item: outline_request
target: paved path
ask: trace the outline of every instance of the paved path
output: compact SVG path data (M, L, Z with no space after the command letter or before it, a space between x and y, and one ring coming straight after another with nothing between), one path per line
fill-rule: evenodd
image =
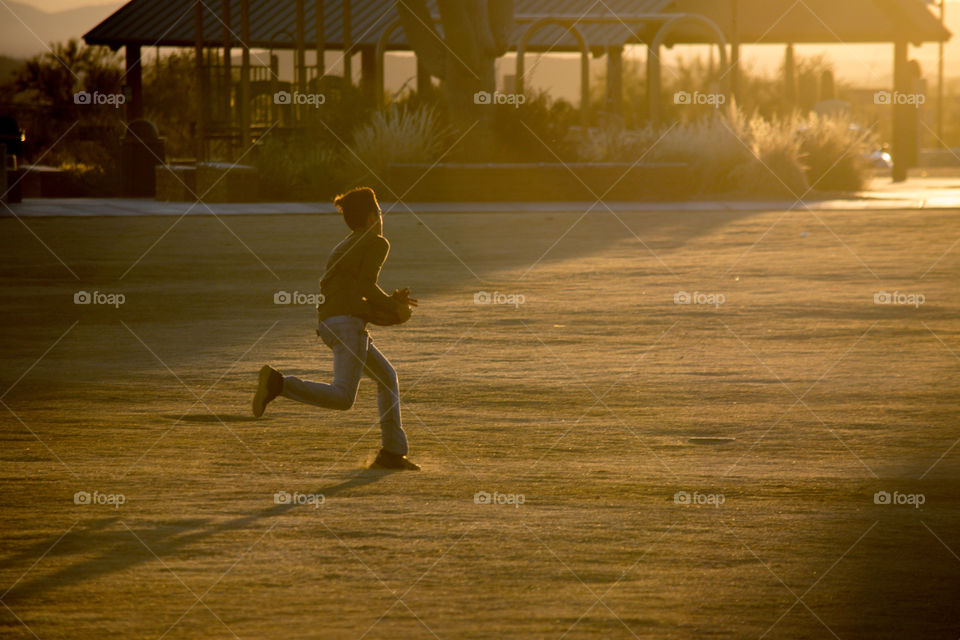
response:
M480 202L382 203L384 212L413 210L418 213L495 213L520 211L550 213L574 212L581 213L587 210L624 212L645 211L759 211L809 208L816 211L960 209L960 178L917 178L901 184L892 184L886 179L875 179L868 190L844 199L808 200L801 202L793 200L714 200L651 202ZM7 207L0 206L0 216L40 217L142 216L300 214L335 213L335 209L330 202L262 203L225 203L211 204L184 202L158 202L148 199L100 198L26 199L21 203Z

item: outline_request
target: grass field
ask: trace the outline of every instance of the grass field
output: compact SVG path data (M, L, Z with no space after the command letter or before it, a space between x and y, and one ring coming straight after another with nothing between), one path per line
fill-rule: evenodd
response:
M960 255L957 211L608 214L599 210L586 215L388 214L385 229L393 247L381 280L386 289L410 285L422 305L408 326L370 331L399 371L406 429L421 473L382 473L365 469L379 446L374 385L364 380L353 412L328 412L279 399L259 421L248 414L258 366L323 380L331 375L330 353L315 339L310 306L273 304L276 291L314 293L327 252L345 233L335 216L268 216L161 218L91 218L0 220L2 511L0 534L0 638L957 638L960 634L960 410ZM125 295L124 305L73 304L77 291ZM274 493L323 494L323 504L275 504ZM487 292L522 304L474 304L478 293ZM496 492L512 504L476 504L475 494ZM874 304L877 292L898 292L900 304ZM881 490L904 504L875 504ZM74 504L79 491L104 504Z

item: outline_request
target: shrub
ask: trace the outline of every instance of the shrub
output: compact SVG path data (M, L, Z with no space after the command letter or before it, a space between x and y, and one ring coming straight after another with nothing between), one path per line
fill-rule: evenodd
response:
M747 162L737 167L733 173L733 181L738 191L751 194L799 198L806 193L809 186L795 118L768 120L755 116L747 124L747 140L753 155Z
M558 157L564 160L575 159L577 151L568 134L579 122L578 110L564 99L551 99L546 92L527 93L525 103L518 108L512 105L494 105L492 128L495 139L490 160L500 162L556 162Z
M145 64L143 71L144 116L156 124L161 134L166 140L166 151L169 158L193 157L195 153L195 144L194 125L196 120L195 107L196 86L194 53L185 51L179 51L163 56L152 64Z
M692 174L691 181L696 187L696 193L720 193L734 191L742 180L737 173L738 168L754 159L747 142L749 132L742 116L735 110L728 119L719 114L693 122L677 124L663 132L647 156L649 161L685 162L690 166Z
M375 111L375 105L372 99L368 97L362 88L344 81L343 77L324 75L319 82L315 81L310 86L326 97L322 108L317 110L314 115L317 119L322 120L323 124L306 120L307 124L313 127L330 139L331 144L342 146L342 141L347 141L359 123L366 122Z
M103 165L65 162L59 165L60 169L67 172L59 186L61 193L66 193L73 197L113 197L120 194L120 185L119 172L105 169Z
M719 66L719 61L711 61L707 55L679 52L675 54L664 53L662 60L660 114L667 121L687 118L696 119L710 110L709 106L686 105L678 107L672 99L675 91L729 91L732 77ZM786 115L789 108L784 98L783 64L776 73L769 74L751 66L741 58L739 77L740 107L748 113L761 115L767 118ZM643 125L649 115L646 61L625 57L623 61L623 73L622 88L623 96L622 115L627 127L635 128ZM814 79L812 96L807 90L803 99L811 106L819 100L819 82L824 71L832 71L832 64L822 56L806 57L798 55L796 59L796 74ZM607 110L607 76L604 70L591 85L591 113L601 114ZM840 83L838 89L845 90L848 86Z
M53 45L50 51L25 61L12 79L0 88L0 102L4 102L4 112L14 117L26 134L23 163L39 161L66 169L65 190L86 195L115 196L119 186L119 167L120 139L123 133L122 110L105 105L80 105L75 102L74 93L80 91L114 94L121 90L123 71L120 56L105 47L89 47L74 39L65 43Z
M868 170L864 157L873 146L868 133L845 117L816 115L766 119L759 116L747 117L735 107L726 113L717 112L710 117L657 129L626 130L620 122L611 120L605 126L591 129L577 144L578 159L589 162L635 162L641 158L647 162L683 162L689 165L695 194L735 193L783 197L802 197L812 185L817 191L862 189Z
M653 132L651 128L632 130L625 128L621 118L610 116L598 127L590 128L584 136L576 132L571 136L571 142L576 145L577 160L584 162L633 162L640 158L652 145L654 141L649 139Z
M803 153L808 167L808 180L819 191L845 191L863 189L868 169L865 157L875 145L870 131L861 128L846 117L834 116L829 117L812 114L805 119L799 129L799 136Z
M450 130L442 124L435 108L426 106L412 108L392 106L388 109L376 112L368 123L355 129L351 146L344 154L345 168L352 181L347 187L366 184L372 180L379 182L379 178L391 163L423 163L437 161L448 147Z
M341 190L344 179L339 169L340 161L338 155L326 142L315 135L303 134L294 137L272 136L263 141L259 147L254 163L259 172L262 198L272 200L325 200Z

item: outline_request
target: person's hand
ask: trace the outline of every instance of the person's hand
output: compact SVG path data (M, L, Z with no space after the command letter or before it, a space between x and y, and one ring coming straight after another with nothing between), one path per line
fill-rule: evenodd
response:
M410 297L410 288L405 288L401 290L395 290L392 297L407 307L414 307L418 306L418 300Z

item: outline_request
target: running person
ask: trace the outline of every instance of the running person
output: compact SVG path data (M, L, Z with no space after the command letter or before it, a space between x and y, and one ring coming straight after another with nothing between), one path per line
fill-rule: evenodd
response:
M379 287L377 280L389 252L389 243L382 233L382 214L373 189L362 187L337 197L334 202L352 233L336 246L329 257L321 284L322 304L318 306L318 334L334 354L334 379L332 384L308 381L282 374L266 364L260 371L258 388L253 400L253 414L260 418L268 404L279 395L300 402L330 409L349 410L354 404L363 373L377 382L382 445L374 463L375 467L405 470L419 470L419 466L407 459L408 447L406 435L402 427L397 373L388 360L374 345L366 329L367 320L385 314L392 318L388 323L400 324L408 319L417 301L409 296L409 289L396 290L389 296Z

